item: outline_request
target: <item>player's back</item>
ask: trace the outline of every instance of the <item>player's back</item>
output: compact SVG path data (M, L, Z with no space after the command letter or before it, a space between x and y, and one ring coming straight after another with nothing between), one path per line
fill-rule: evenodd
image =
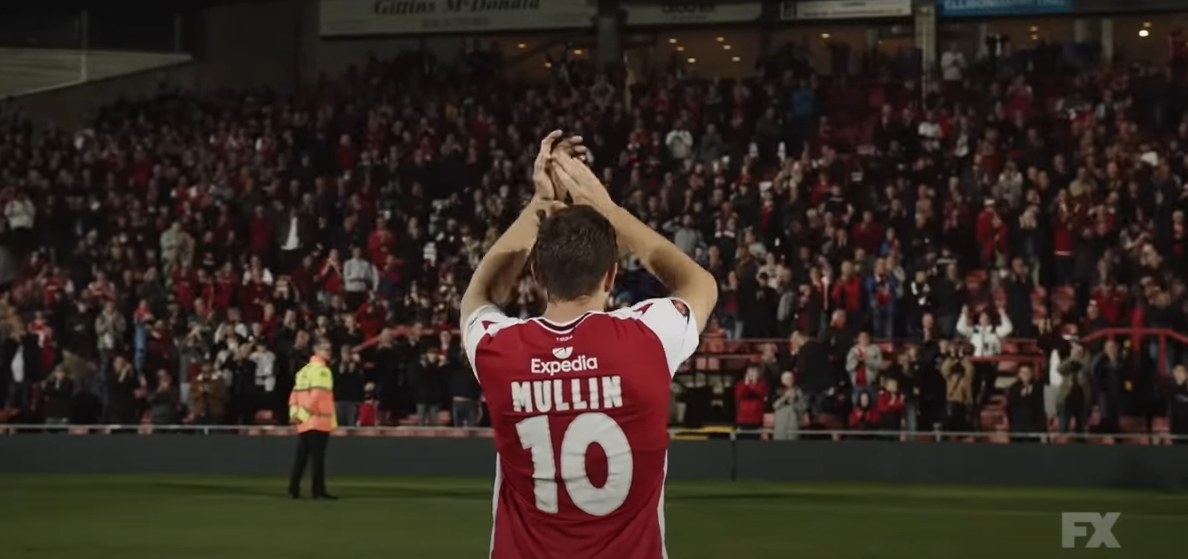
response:
M489 408L498 452L491 554L494 559L592 558L653 559L664 557L663 495L668 443L667 423L671 374L696 347L697 333L682 302L659 298L613 313L589 313L565 325L539 319L521 320L507 318L492 307L478 310L467 326L467 347Z

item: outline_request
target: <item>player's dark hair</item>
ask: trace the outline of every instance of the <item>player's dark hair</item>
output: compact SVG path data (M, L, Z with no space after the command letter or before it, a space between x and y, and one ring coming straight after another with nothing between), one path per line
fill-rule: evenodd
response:
M616 262L618 253L616 236L612 225L605 217L589 206L573 206L559 210L541 221L532 256L532 263L537 278L543 285L550 301L570 301L595 292Z

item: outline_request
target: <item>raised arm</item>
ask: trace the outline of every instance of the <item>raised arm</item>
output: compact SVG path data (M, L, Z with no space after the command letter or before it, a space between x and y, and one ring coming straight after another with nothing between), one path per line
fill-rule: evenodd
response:
M995 332L997 336L1004 339L1010 336L1013 332L1013 326L1009 316L1004 309L1000 307L999 310L1000 324L996 327Z
M968 307L963 307L956 326L956 332L963 337L968 338L972 336L973 330L969 318L969 312Z
M556 191L544 169L554 145L561 135L561 131L554 131L543 139L534 166L533 180L535 187L534 196L518 217L483 257L470 280L462 300L460 310L463 326L475 311L487 305L505 302L514 290L536 239L541 217L563 205L557 201Z
M673 296L682 300L689 306L699 332L703 331L717 301L718 288L713 276L671 242L612 201L604 186L586 165L565 153L557 153L553 159L554 182L569 191L575 203L589 205L607 217L614 228L619 241L640 260L641 264L671 290Z

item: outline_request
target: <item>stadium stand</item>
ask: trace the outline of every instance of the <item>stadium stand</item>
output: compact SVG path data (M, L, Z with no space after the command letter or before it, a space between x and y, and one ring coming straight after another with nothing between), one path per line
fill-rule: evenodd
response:
M528 196L533 141L554 127L582 135L614 196L710 269L721 282L721 303L700 352L675 381L673 422L687 429L742 422L743 399L760 399L763 426L860 430L990 432L1007 441L1012 431L1167 432L1186 381L1171 373L1187 356L1184 211L1188 208L1188 87L1182 67L1078 65L1044 45L925 87L889 62L846 80L819 76L790 47L762 60L756 77L739 81L702 79L678 60L648 76L602 74L580 60L560 58L546 84L508 80L499 58L478 52L444 63L411 52L389 60L374 59L291 97L254 89L197 96L177 93L107 106L88 128L69 130L37 126L13 111L0 120L0 181L9 276L0 303L4 341L0 379L7 420L85 424L274 424L282 416L295 365L308 357L311 338L330 336L338 348L336 396L351 425L448 425L455 404L471 405L481 398L454 335L460 292L478 259ZM628 260L614 299L620 305L660 293L654 279ZM511 309L526 316L538 309L543 294L525 277ZM751 366L759 371L750 390L743 374ZM797 387L780 387L785 370ZM1188 434L1181 418L1172 431Z

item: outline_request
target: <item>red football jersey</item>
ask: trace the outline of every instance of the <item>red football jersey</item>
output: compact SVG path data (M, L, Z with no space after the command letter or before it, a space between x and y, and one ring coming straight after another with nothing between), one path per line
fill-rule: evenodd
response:
M672 374L697 348L700 336L687 305L678 299L654 299L611 313L590 312L567 324L554 324L540 318L514 320L491 305L478 310L465 322L465 345L490 410L497 455L490 554L491 559L658 559L666 557L664 538L664 493L668 440L667 424Z

